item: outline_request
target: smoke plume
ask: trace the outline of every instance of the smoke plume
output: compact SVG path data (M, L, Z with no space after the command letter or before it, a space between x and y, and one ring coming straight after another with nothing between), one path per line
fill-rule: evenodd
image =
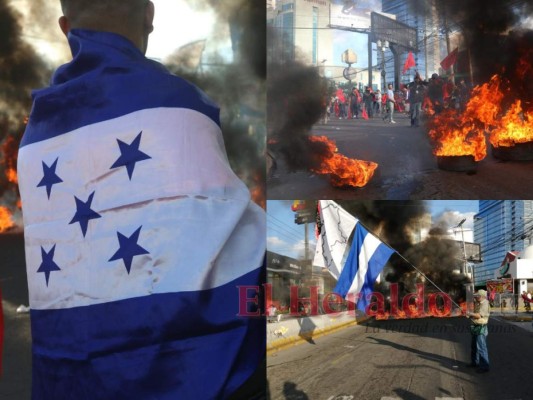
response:
M268 136L271 147L276 149L284 158L290 170L309 169L320 165L320 161L328 153L325 144L320 142L311 142L308 137L312 126L318 121L325 110L327 91L327 84L324 78L320 77L317 69L295 62L278 63L270 62L268 66L267 106Z
M15 170L18 146L24 130L24 122L31 109L31 89L43 86L50 72L43 60L37 55L32 47L22 39L22 29L20 23L20 16L12 9L7 0L0 0L0 147L2 151L0 155L0 198L2 202L14 209L18 197L16 184L13 179L9 180L5 174L10 170Z
M221 55L213 55L208 62L219 65L208 69L192 69L179 58L169 58L166 63L168 68L174 73L194 83L207 93L221 107L221 124L228 158L233 169L240 178L244 180L251 189L255 200L264 206L266 197L265 190L266 171L265 164L265 143L266 139L265 118L266 101L265 92L266 67L265 60L265 33L263 28L266 23L266 10L263 3L242 0L206 1L188 1L195 10L204 10L212 7L216 11L217 19L215 30L229 27L232 42L234 63L227 64Z
M531 80L533 73L531 69L524 71L520 61L523 57L531 66L532 52L531 47L532 31L525 26L524 18L533 12L533 6L531 2L519 2L511 0L486 0L481 8L478 0L465 0L463 1L448 1L439 3L440 14L448 19L452 25L456 24L462 31L466 46L470 53L478 83L488 82L493 74L502 74L510 80L512 89L521 92L519 96L528 94L527 98L531 100ZM528 76L516 75L519 69ZM522 84L526 84L526 88L522 88Z
M438 225L432 226L425 203L421 201L367 201L363 202L345 201L339 201L339 204L358 219L370 230L404 257L404 259L396 254L392 256L384 272L385 281L375 286L375 290L388 293L390 283L398 283L401 296L415 292L417 283L425 283L427 291L436 291L441 290L447 293L456 300L464 296L464 284L469 282L468 277L459 273L458 268L461 263L460 249L455 241L446 236L447 232ZM418 234L424 229L429 229L429 235L423 240L419 242ZM425 277L430 278L440 289L435 288Z

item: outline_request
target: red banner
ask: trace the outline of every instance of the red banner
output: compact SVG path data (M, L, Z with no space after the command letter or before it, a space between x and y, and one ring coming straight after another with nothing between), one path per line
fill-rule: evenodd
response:
M410 68L416 66L416 64L412 52L409 52L403 68L402 74L406 74L404 73Z
M456 60L457 60L458 48L456 48L443 59L440 64L441 66L444 70L448 70L451 66L455 64Z

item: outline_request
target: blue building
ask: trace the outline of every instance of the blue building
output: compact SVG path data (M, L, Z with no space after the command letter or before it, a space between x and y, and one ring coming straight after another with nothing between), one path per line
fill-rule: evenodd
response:
M400 83L405 84L413 81L416 69L423 79L428 79L434 73L439 73L440 62L447 54L446 40L445 33L442 28L442 24L435 5L435 0L415 0L411 1L401 0L382 0L382 12L395 15L397 21L401 22L417 30L417 36L418 52L413 52L416 66L408 70L405 74L401 74ZM378 65L384 66L385 72L385 81L388 83L394 83L394 58L390 48L381 53L378 48ZM403 51L400 57L402 63L407 59L408 51ZM402 64L400 70L404 67Z
M495 278L495 274L500 267L508 251L521 252L528 246L533 230L533 200L481 200L479 204L479 211L474 217L474 241L481 244L481 257L483 261L475 267L475 286L483 286L487 280Z

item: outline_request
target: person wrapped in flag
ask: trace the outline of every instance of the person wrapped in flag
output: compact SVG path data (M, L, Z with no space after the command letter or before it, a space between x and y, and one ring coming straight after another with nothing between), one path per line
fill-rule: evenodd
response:
M249 191L229 167L221 134L218 108L202 91L144 56L153 27L154 5L146 0L61 0L63 15L58 23L68 39L74 59L54 72L50 87L34 91L32 111L19 149L18 164L19 183L22 201L33 346L32 398L37 399L179 399L251 398L260 385L247 392L250 380L260 377L265 355L265 320L254 316L253 288L261 285L265 252L265 218L263 210L251 201ZM240 314L243 300L251 313Z

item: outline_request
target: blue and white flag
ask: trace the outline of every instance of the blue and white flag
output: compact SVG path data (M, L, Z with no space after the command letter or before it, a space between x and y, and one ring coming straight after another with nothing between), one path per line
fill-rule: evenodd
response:
M250 200L249 191L230 169L226 156L218 119L218 109L196 87L166 72L160 65L147 60L130 42L116 34L75 30L68 35L74 60L57 71L49 88L34 92L34 107L19 151L18 170L23 211L33 344L33 399L164 398L225 398L245 382L265 357L265 319L237 316L243 300L238 288L262 284L266 229L264 212Z
M346 299L353 299L357 301L357 308L364 312L369 302L374 284L391 256L395 251L372 234L357 220L336 203L332 201L320 201L320 214L322 225L321 234L317 246L314 265L317 265L316 261L321 257L325 260L325 264L333 275L338 280L334 291ZM346 258L346 252L349 238L353 230L352 245Z
M348 298L352 295L357 300L357 308L364 312L371 299L371 295L373 291L374 284L391 256L395 251L377 238L358 222L357 222L349 254L334 291L339 294L344 298Z

